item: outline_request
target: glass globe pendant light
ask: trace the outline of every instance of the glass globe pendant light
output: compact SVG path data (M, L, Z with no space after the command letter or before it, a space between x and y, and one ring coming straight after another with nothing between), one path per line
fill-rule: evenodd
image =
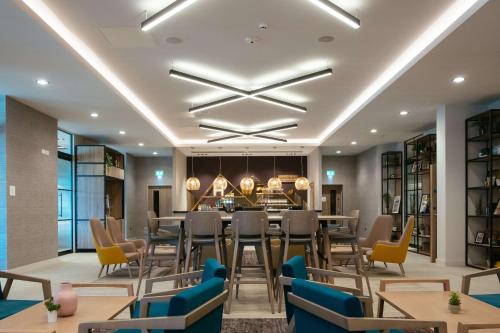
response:
M298 190L308 190L309 188L310 183L308 179L307 178L303 176L303 166L302 155L301 157L301 177L298 177L295 182L295 188Z
M247 167L246 172L246 176L242 178L240 182L240 186L241 190L244 195L251 195L253 191L254 187L254 182L252 178L248 176L248 162L249 158L247 153L246 164Z
M186 189L189 191L198 191L200 188L200 180L196 177L194 175L194 159L195 158L191 157L192 162L191 163L191 168L192 174L191 172L191 177L186 180Z
M221 173L221 158L219 155L219 173L218 175L213 182L213 186L214 190L220 191L224 191L227 187L228 184L226 179Z
M281 180L277 177L276 176L276 167L275 169L276 163L276 157L274 156L273 175L273 177L269 179L267 185L268 185L268 189L274 191L282 191L282 184Z

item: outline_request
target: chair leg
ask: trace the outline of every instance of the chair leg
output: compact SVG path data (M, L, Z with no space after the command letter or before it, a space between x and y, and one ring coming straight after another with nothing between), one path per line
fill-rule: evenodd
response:
M109 273L109 265L106 265L106 275L110 274Z
M98 275L98 278L100 278L105 266L106 265L101 265L101 268Z
M317 240L313 237L311 241L311 250L313 258L314 266L315 268L319 268L319 261L317 249L318 249L316 241Z
M385 267L388 268L387 264L388 263L384 262Z
M261 240L262 254L263 258L267 284L269 301L270 301L272 315L273 314L275 313L274 306L274 299L272 282L271 277L270 268L268 260L266 241L264 238Z
M217 241L213 243L215 244L214 245L216 254L216 258L219 263L222 263L222 260L220 248L220 243L221 242Z
M127 266L128 271L130 279L131 277L132 279L132 273L130 267L130 263L128 263Z
M232 259L231 273L229 281L229 289L228 296L227 305L225 308L227 315L228 313L229 315L231 306L233 289L235 273L236 273L237 258L238 254L239 241L235 240L234 242L233 261Z
M402 276L404 277L405 276L405 272L402 262L401 264L400 262L399 267L401 271Z
M186 251L185 266L185 271L186 273L189 272L189 268L191 260L192 239L188 239Z
M237 267L236 286L236 291L235 298L238 299L239 295L240 281L240 277L242 273L242 262L244 251L244 245L239 245L237 263Z
M275 283L275 297L277 298L278 296L277 291L279 287L279 276L281 275L281 271L282 265L284 261L285 245L285 241L282 239L280 239L280 252L278 258L278 262L276 270Z

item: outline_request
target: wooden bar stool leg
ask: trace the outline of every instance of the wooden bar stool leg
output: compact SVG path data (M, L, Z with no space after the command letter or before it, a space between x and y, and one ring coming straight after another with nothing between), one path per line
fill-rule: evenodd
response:
M231 273L229 283L229 287L227 305L225 308L227 314L231 313L230 312L233 291L234 279L236 272L237 261L238 253L239 242L238 239L234 239L233 261L232 259Z
M239 295L240 279L242 272L242 262L244 251L245 246L241 244L239 245L238 254L237 267L236 286L236 291L235 298L238 299Z
M281 275L283 262L284 262L285 243L284 239L280 238L280 252L278 258L278 262L276 270L275 283L275 297L277 298L279 294L280 289L279 276Z
M263 237L261 240L262 253L264 264L265 271L266 275L266 279L268 292L268 297L270 302L272 315L273 314L275 313L274 304L274 296L272 283L270 269L267 252L266 240Z

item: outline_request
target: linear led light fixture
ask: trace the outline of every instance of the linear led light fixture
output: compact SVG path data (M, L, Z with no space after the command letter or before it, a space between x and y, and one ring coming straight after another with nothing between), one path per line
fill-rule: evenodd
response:
M354 16L338 6L328 0L309 0L310 2L326 12L336 18L353 28L356 29L360 28L360 20Z
M252 136L265 139L283 142L287 142L286 139L272 137L272 136L263 135L263 134L275 131L291 129L297 128L299 125L295 124L286 125L259 130L247 132L239 130L236 130L215 126L199 124L199 128L212 130L230 133L234 135L232 135L220 138L213 139L206 141L209 143L215 142L237 138L243 136Z
M198 0L177 0L171 4L150 17L141 23L141 28L143 31L147 31L151 29L159 24L163 22L172 16L183 10Z
M194 107L189 109L190 112L198 112L238 101L244 99L249 98L290 109L299 112L304 112L308 111L305 107L262 95L268 92L300 84L324 77L332 75L334 71L330 68L295 78L270 85L265 87L250 91L247 91L196 76L174 70L169 71L170 76L198 84L229 92L236 94L236 96L233 96Z

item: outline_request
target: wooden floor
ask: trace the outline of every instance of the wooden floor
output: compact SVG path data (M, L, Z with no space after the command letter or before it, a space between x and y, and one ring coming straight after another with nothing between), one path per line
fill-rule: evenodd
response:
M129 279L127 271L119 272L113 277L105 277L97 280L99 267L95 253L79 253L64 256L12 270L15 272L51 279L54 292L58 289L59 282L109 282L128 283L132 282L137 286L137 279ZM272 315L269 307L265 285L241 285L239 299L233 301L231 312L226 318L284 318L284 312ZM478 270L467 267L446 266L440 263L431 264L428 257L409 253L405 266L407 278L437 277L450 279L452 290L460 290L461 276ZM379 262L375 268L368 273L372 289L375 293L379 288L379 280L386 278L400 278L398 266L389 264L388 270ZM12 288L10 297L18 299L42 298L41 288L35 285L21 282L15 282ZM481 293L498 290L498 282L495 277L486 278L480 283L472 283L471 292ZM410 290L438 290L439 286L416 284L406 286L394 286L395 290L399 289ZM397 311L387 307L385 312L386 316L402 316ZM99 294L105 293L111 295L116 293L108 290L104 291L100 290ZM353 267L348 267L346 271L353 271ZM373 306L376 310L377 298ZM164 288L171 287L165 283Z

